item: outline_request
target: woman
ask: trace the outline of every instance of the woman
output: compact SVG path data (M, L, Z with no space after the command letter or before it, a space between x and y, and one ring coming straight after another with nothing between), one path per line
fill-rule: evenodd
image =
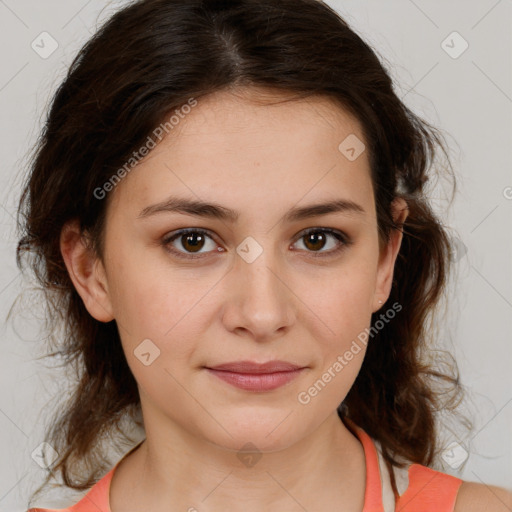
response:
M450 407L461 391L456 375L444 375L422 357L432 339L427 322L444 290L450 263L450 241L424 195L430 165L442 142L435 130L408 110L393 92L391 80L374 53L329 6L315 0L144 0L122 9L83 47L54 99L20 206L26 220L18 251L34 250L33 268L47 291L50 314L64 316L66 333L56 351L79 370L79 381L65 411L54 423L47 439L58 455L51 468L70 488L89 491L83 499L66 509L73 512L259 510L430 511L506 510L512 506L512 495L503 489L467 482L433 469L440 455L435 421L439 410ZM98 446L127 418L135 423L140 412L146 437L110 469ZM432 376L452 385L451 396L436 388Z

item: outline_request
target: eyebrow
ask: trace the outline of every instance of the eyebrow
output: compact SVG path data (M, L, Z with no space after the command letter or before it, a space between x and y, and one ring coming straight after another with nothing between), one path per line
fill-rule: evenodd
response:
M236 222L241 213L213 202L207 202L171 196L171 197L162 202L144 208L139 214L138 218L145 218L162 212L181 213L199 217L217 219L225 221ZM301 207L294 207L285 214L283 220L285 222L295 222L309 218L334 213L354 213L362 215L366 213L363 207L353 201L345 199L339 199L326 202L313 204Z

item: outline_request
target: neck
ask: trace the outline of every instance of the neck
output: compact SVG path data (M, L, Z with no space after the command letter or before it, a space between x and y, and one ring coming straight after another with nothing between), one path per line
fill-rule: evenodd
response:
M333 509L333 503L339 503L334 508L346 511L361 511L363 507L366 469L362 445L334 412L310 436L283 450L243 457L237 453L212 444L176 427L171 434L161 428L146 428L147 437L140 447L119 464L111 484L111 512L135 510L209 512L224 510L248 512L306 510ZM116 480L124 490L115 485Z

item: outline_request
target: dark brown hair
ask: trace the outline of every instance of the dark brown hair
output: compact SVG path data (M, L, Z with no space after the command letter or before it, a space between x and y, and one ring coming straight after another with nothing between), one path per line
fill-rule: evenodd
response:
M404 229L388 304L399 303L404 309L371 339L359 376L338 411L341 418L348 417L379 442L389 466L409 461L431 466L439 452L436 419L439 411L455 409L463 395L455 363L445 372L428 356L435 330L431 321L446 287L451 260L451 239L430 206L425 193L429 175L440 153L448 157L442 134L407 108L393 90L393 82L374 51L325 3L315 0L141 0L133 3L113 15L79 52L53 98L47 119L34 153L19 210L20 239L17 253L20 269L26 255L45 295L49 318L55 330L50 333L48 357L60 356L63 365L75 368L77 380L72 392L45 438L60 454L51 471L60 471L65 486L82 491L95 483L107 467L101 452L93 452L99 440L122 432L121 419L137 420L141 410L137 386L124 356L115 320L104 324L91 317L73 286L60 253L59 240L62 227L69 220L76 219L101 259L105 215L109 197L101 201L94 192L113 176L173 110L189 101L228 88L259 86L277 91L290 98L328 97L355 116L361 124L370 161L380 241L385 244L391 229ZM398 195L407 201L409 213L404 226L394 225L389 204ZM77 477L79 462L87 469ZM446 176L453 174L447 157ZM373 314L373 325L382 311Z

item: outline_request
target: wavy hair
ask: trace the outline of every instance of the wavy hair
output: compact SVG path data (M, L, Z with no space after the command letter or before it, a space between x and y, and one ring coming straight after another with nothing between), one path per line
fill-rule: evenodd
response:
M437 418L440 412L455 410L464 395L455 360L442 370L432 350L435 340L434 317L446 289L452 257L450 236L427 199L427 187L441 154L448 158L442 174L455 182L443 134L407 108L394 91L393 81L375 52L328 4L315 0L139 0L117 11L80 50L52 99L44 126L33 153L18 210L19 238L16 262L24 270L26 257L44 295L49 329L47 357L62 357L62 365L76 371L72 392L49 427L45 438L60 454L43 486L59 471L65 486L82 491L92 486L108 466L102 451L94 449L103 438L126 434L120 421L140 421L140 401L136 382L126 362L115 321L102 323L90 316L70 279L60 251L60 233L65 223L75 218L100 259L108 199L99 201L94 192L111 178L172 111L189 101L224 89L252 86L270 88L290 98L328 97L354 116L361 124L370 161L380 243L386 242L392 229L402 229L403 235L388 304L399 303L403 308L398 317L377 332L370 343L358 377L338 411L341 418L349 418L380 443L388 467L401 466L408 462L432 465L439 454ZM406 199L409 214L403 226L396 226L389 207L396 196ZM372 324L378 320L378 313L373 313ZM85 469L76 475L80 463Z

